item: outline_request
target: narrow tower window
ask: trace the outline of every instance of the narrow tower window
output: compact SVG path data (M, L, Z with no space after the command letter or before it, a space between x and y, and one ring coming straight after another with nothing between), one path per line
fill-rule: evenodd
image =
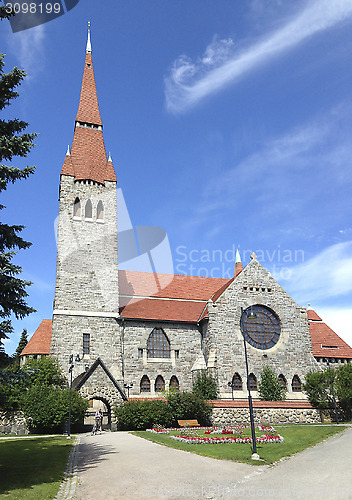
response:
M92 204L89 198L85 206L85 219L92 219Z
M81 205L80 201L78 197L77 196L74 202L73 213L73 215L74 217L81 218Z
M104 207L102 202L101 199L98 203L97 208L97 220L101 220L100 221L104 220Z
M90 351L90 334L84 333L83 334L83 355L89 355Z

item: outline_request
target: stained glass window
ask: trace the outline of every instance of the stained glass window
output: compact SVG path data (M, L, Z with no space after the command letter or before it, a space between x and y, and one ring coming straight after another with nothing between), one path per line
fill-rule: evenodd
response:
M247 342L255 348L264 350L269 349L275 346L279 339L281 330L279 320L275 313L265 306L258 305L254 305L243 311L240 322L241 330Z

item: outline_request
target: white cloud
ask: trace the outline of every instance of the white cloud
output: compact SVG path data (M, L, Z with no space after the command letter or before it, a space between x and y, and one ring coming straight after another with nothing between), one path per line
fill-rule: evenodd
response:
M9 43L10 49L18 60L18 65L20 68L25 70L28 76L26 80L34 78L43 68L44 64L44 51L45 31L44 24L36 27L13 34L9 36Z
M291 273L286 273L287 278L285 287L298 303L314 303L331 298L346 295L352 292L352 241L348 241L330 246L320 253L311 259L291 269ZM285 279L281 279L280 282L285 281Z
M169 75L165 79L165 93L167 110L174 113L183 112L193 106L206 97L233 83L247 73L262 64L269 62L272 58L281 54L285 51L293 48L308 38L333 26L338 23L347 19L352 15L352 2L348 0L316 0L308 3L307 7L281 29L270 33L264 38L255 44L243 50L235 51L232 40L213 41L206 49L204 55L194 62L185 55L180 56L174 63Z

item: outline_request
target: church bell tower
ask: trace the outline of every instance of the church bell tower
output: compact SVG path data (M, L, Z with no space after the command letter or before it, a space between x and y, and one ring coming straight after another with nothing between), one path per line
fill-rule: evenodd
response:
M57 264L55 298L53 316L53 327L50 353L57 358L66 374L70 354L79 355L82 360L75 364L75 376L85 371L99 358L104 364L116 380L122 381L121 364L121 347L118 320L119 310L117 243L117 181L111 157L107 158L103 134L103 126L99 109L92 58L92 52L89 26L80 100L75 123L72 147L68 148L61 172L60 183L59 209L57 243Z

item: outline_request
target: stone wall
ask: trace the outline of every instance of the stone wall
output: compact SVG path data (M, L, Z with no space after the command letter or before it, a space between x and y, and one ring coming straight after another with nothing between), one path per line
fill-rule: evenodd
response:
M253 259L231 284L216 302L208 304L209 323L204 331L203 346L207 361L212 352L216 349L215 364L220 394L221 398L231 397L228 385L236 371L242 378L242 386L246 388L246 375L245 371L243 338L240 328L241 308L245 309L252 305L262 305L272 310L279 319L281 329L279 341L272 348L264 350L253 347L247 343L249 370L259 380L261 371L266 363L271 365L278 374L283 374L287 382L287 390L289 399L305 399L305 395L301 392L293 392L291 384L294 375L298 375L303 384L306 372L313 370L319 371L319 366L313 356L306 309L298 306L273 278L269 272L263 268L257 260Z
M321 418L319 410L313 408L309 409L303 408L254 408L254 420L256 425L263 424L289 424L312 423L321 423ZM249 408L213 408L212 413L212 425L250 425L249 411Z
M26 422L25 418L21 412L14 412L10 411L8 412L0 411L0 435L3 434L8 435L6 434L19 435L25 435L29 434L29 431Z
M192 391L192 370L198 358L202 356L201 345L201 334L197 325L174 323L161 323L128 321L124 321L123 327L124 349L124 380L128 383L133 382L133 387L130 391L131 396L136 395L149 397L155 395L154 386L156 377L160 375L164 378L166 391L168 388L171 376L175 375L178 379L181 391ZM171 354L170 358L157 359L155 358L147 358L147 341L149 336L155 327L162 328L170 342ZM140 393L140 381L143 375L147 375L150 379L151 389L151 393Z

